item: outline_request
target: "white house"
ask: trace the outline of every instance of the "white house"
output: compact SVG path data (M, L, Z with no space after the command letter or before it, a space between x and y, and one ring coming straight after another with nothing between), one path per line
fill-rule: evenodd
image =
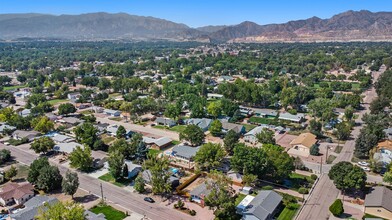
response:
M103 112L107 115L113 117L119 117L121 115L121 111L108 109L105 109Z
M261 125L252 129L251 131L247 132L244 136L244 141L247 142L254 144L258 142L257 135L258 134L264 129L268 129L270 127L267 125L263 125L265 124Z

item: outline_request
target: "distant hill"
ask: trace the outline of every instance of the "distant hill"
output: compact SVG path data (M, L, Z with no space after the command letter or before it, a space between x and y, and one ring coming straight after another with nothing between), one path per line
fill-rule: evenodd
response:
M392 12L379 12L375 13L364 11L348 11L334 16L328 19L322 19L315 17L304 20L291 21L283 24L277 24L259 25L253 22L247 21L237 25L229 26L207 26L194 29L185 25L157 18L131 15L123 13L112 14L104 13L95 13L76 15L52 15L29 13L31 14L0 14L0 39L7 40L35 39L90 40L161 40L217 42L303 42L326 41L392 41Z

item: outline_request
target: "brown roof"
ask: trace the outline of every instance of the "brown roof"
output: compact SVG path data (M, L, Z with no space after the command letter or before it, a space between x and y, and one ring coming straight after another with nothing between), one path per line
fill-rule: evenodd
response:
M385 140L380 142L379 142L377 146L379 148L385 149L392 150L392 140Z
M301 145L305 146L309 148L313 145L317 143L317 141L316 136L310 133L302 133L296 138L292 141L291 141L290 145Z
M33 194L34 192L33 193L34 188L32 184L28 183L28 182L20 184L12 182L9 182L3 187L1 192L0 193L0 197L4 199L4 200L15 199L19 199L26 195L27 194Z

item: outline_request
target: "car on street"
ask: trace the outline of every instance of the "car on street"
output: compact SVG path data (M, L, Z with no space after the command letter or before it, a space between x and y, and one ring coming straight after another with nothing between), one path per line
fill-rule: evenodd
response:
M146 201L150 203L154 203L155 201L150 197L146 197L145 196L144 201Z
M364 161L360 161L359 163L358 161L358 165L367 167L368 165L369 167L369 163Z

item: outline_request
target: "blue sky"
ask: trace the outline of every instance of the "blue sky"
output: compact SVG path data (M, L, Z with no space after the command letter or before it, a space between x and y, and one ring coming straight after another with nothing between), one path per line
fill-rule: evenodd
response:
M369 10L374 12L379 11L392 11L392 4L391 0L0 0L0 13L20 13L33 12L55 14L76 14L94 12L107 12L111 13L124 12L131 14L156 17L186 24L192 27L197 27L206 25L237 24L243 21L253 21L259 24L280 23L286 22L292 20L303 19L315 16L322 18L329 18L335 14L349 10Z

